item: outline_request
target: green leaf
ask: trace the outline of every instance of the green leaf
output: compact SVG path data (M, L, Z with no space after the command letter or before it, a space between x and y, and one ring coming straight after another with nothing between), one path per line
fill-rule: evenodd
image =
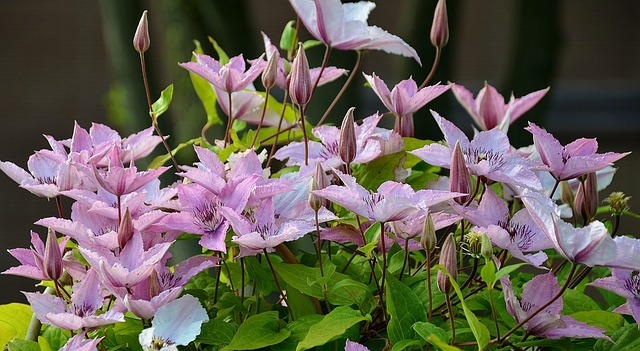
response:
M306 336L297 346L296 351L300 351L310 349L314 347L323 345L342 336L349 328L362 321L371 321L370 315L363 316L360 311L354 310L346 306L339 306L323 317L321 321L311 326Z
M209 41L213 46L219 58L219 64L223 66L227 64L230 60L229 56L226 53L212 37L208 36Z
M153 116L154 114L156 118L158 117L168 110L168 108L172 100L174 87L172 83L166 89L162 91L159 99L152 104L152 112L149 113Z
M15 339L8 343L7 348L8 346L8 351L40 351L40 347L38 343L34 341L28 340Z
M492 260L487 260L484 266L481 271L481 276L489 288L490 289L492 289L496 281L496 276L495 265Z
M573 289L567 289L562 296L563 306L562 314L568 315L577 312L582 311L586 311L601 310L597 303L587 295L577 290Z
M266 264L266 260L263 260L262 264L257 260L256 256L247 256L243 258L245 267L250 278L255 282L257 287L261 294L266 295L276 290L277 288L274 281L270 270Z
M596 351L629 351L640 350L640 331L636 322L632 324L628 324L610 334L610 337L615 343L602 339L598 340L595 344L593 348Z
M397 153L386 155L375 159L363 165L354 165L353 170L353 176L357 179L358 183L366 189L374 191L377 190L380 185L386 181L395 179L395 170L399 165L406 153L403 151Z
M398 351L413 350L417 350L421 349L423 345L417 340L402 340L396 343L395 343L391 349L391 351Z
M387 299L387 310L390 316L390 320L387 329L389 339L392 344L404 339L415 339L415 332L412 326L418 322L426 322L427 318L425 309L417 295L408 287L392 275L387 275L385 287Z
M296 319L287 325L287 329L291 331L291 336L281 343L271 346L271 351L295 351L296 348L299 342L303 340L312 326L320 322L324 316L315 314L312 314L299 317L296 315Z
M581 311L570 314L570 316L581 322L604 329L610 332L615 331L622 327L624 324L624 318L619 314L611 312L599 310L595 310L591 311Z
M514 271L523 266L527 264L528 263L520 263L512 265L506 266L497 271L495 275L495 279L498 280Z
M40 336L38 338L38 344L41 351L53 351L50 345L46 339L44 337Z
M423 147L434 142L430 140L424 140L408 137L403 137L404 143L403 151L412 151ZM413 168L417 164L423 161L418 157L407 152L407 157L405 161L403 166L406 168Z
M478 344L479 350L483 350L488 344L490 340L490 335L488 330L486 326L480 322L472 311L468 307L464 299L464 296L461 291L457 283L444 267L440 265L438 269L448 276L451 283L460 301L466 319Z
M193 86L194 90L202 104L207 116L207 126L210 126L218 124L223 124L222 120L219 116L216 107L217 97L210 84L203 78L196 74L189 71L189 76ZM193 52L200 54L204 53L198 41L194 41L196 48ZM195 55L191 61L196 61Z
M376 222L373 224L365 231L364 236L367 243L378 242L379 237L381 232L381 224L380 222Z
M319 274L319 268L308 267L300 264L275 263L274 266L277 272L287 284L298 290L304 294L315 297L319 299L324 299L323 286L313 279ZM327 282L327 288L329 292L335 285L338 282L345 279L349 279L349 276L335 271Z
M312 40L308 40L303 43L303 46L305 50L309 50L311 48L322 45L323 43L320 41L310 39Z
M290 286L286 290L287 296L287 300L294 316L297 320L300 317L308 315L312 315L316 313L316 307L309 296L304 294L297 289Z
M428 342L433 345L444 351L460 351L462 350L454 346L448 344L440 339L435 333L427 337L427 342Z
M68 331L52 326L48 326L43 332L41 336L45 338L52 349L57 350L63 346L68 340L70 336Z
M168 153L166 154L160 155L154 158L149 165L147 169L156 169L164 165L172 159ZM202 138L195 138L179 144L177 147L172 150L172 154L174 157L181 150L186 147L194 144L198 144L202 142Z
M10 304L0 305L0 349L4 349L8 342L13 339L16 338L20 339L25 337L32 315L31 309L29 305L17 303L12 303Z
M217 319L212 319L203 324L201 328L201 332L196 339L196 343L197 342L209 345L228 345L232 340L236 331L234 327L231 323L227 322Z
M436 339L444 344L448 341L450 337L447 332L443 329L433 324L426 322L416 322L412 327L418 334L421 337L427 341L429 341L434 335ZM440 346L433 343L433 339L430 343L435 346Z
M253 350L277 344L288 338L291 333L288 329L284 328L283 323L278 320L278 311L270 311L255 315L250 317L241 324L230 343L222 350Z
M368 286L360 282L350 279L346 279L338 282L331 288L328 295L328 299L331 304L338 305L349 305L354 304L360 307L364 312L369 310L372 297L373 298L372 294L369 290Z
M291 52L295 46L296 30L294 26L297 21L291 20L285 26L282 33L279 44L280 48L288 52Z

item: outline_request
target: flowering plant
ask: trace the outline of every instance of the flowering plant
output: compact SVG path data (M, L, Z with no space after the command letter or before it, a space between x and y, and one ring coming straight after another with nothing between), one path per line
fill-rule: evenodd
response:
M449 37L445 0L437 2L430 38L437 52L429 76L419 85L411 77L390 88L379 76L358 71L364 50L379 50L421 61L415 50L402 39L366 22L372 2L344 3L337 0L289 0L302 23L314 40L297 43L302 27L287 26L280 41L285 58L264 34L265 54L249 62L241 55L230 57L216 44L217 60L197 48L190 62L179 63L189 74L208 116L200 136L172 147L158 125L158 117L170 107L173 89L170 85L153 104L146 79L144 56L150 45L145 10L132 42L141 60L152 126L125 138L107 126L94 123L88 130L76 124L70 139L47 138L50 148L37 151L27 160L27 171L10 162L0 162L0 169L30 193L56 201L59 215L40 219L35 223L47 230L46 240L31 232L32 247L9 250L20 264L2 272L40 280L45 292L23 292L29 304L0 305L0 344L10 350L303 350L312 349L379 350L456 349L595 348L603 350L637 343L640 308L640 240L618 233L623 216L639 217L628 210L629 197L615 191L600 205L597 193L608 185L615 170L611 165L629 153L598 153L595 139L579 139L563 146L552 134L531 122L526 129L533 137L532 147L515 149L508 138L509 126L545 96L549 88L507 101L488 83L475 97L465 87L451 83L428 85ZM323 123L336 104L332 103L314 124L319 112L306 109L321 87L348 74L342 91L361 73L388 111L360 117L353 107L346 112L340 128ZM479 128L471 138L438 112L430 111L445 138L441 143L414 138L413 114L450 89ZM357 66L349 71L328 65L332 50L356 51ZM194 243L202 253L178 262L170 251L176 242ZM326 49L322 66L311 69L304 52L322 44ZM207 131L221 122L215 103L227 117L223 140L208 141ZM136 162L149 155L161 143L167 153L152 160L147 170L137 169ZM180 165L175 155L193 150L199 161L191 165ZM599 301L584 293L587 284L602 289ZM173 172L180 180L163 185L159 177ZM393 130L379 126L388 115L395 121ZM65 214L62 199L71 200L71 213ZM280 100L271 94L277 89L285 92ZM264 91L255 88L259 76Z

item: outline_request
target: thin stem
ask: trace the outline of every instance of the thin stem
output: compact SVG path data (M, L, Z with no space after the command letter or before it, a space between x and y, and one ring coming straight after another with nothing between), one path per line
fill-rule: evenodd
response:
M425 87L428 83L433 77L437 67L438 66L441 55L441 49L438 47L436 47L436 54L430 71L428 75L425 79L421 84L418 89L419 90Z
M307 105L298 105L298 108L300 112L300 123L303 134L304 145L305 157L305 166L309 165L308 164L309 154L309 140L306 129L304 115L305 114Z
M219 287L221 276L222 266L221 268L222 263L221 263L217 270L216 275L216 281L214 291L214 305L217 303Z
M468 277L464 283L460 286L460 290L462 290L468 286L473 280L477 271L478 265L478 258L474 258L473 263L472 269Z
M496 329L497 335L497 339L500 339L500 330L497 316L497 312L495 306L493 296L493 289L490 287L488 287L489 300L492 311L492 315Z
M552 199L553 199L554 194L560 183L560 180L556 179L554 185L552 189L549 197Z
M316 125L318 126L321 125L331 112L337 103L353 80L357 71L359 71L362 61L362 52L356 50L357 56L356 62L347 80L344 84L341 89L327 109L321 118Z
M318 212L316 209L315 214L315 221L317 237L317 259L318 259L321 276L323 279L324 277L323 265L322 258L321 250L322 244L320 231L319 222Z
M121 209L121 197L119 194L117 197L117 203L118 209L117 207L118 220L118 224L119 226L122 220Z
M142 73L143 77L143 82L145 89L148 106L149 110L151 114L152 121L152 125L160 138L171 159L176 170L180 170L178 164L173 154L171 149L167 143L161 131L157 122L157 117L153 109L150 95L150 91L146 71L146 66L144 57L144 53L140 53L140 57Z
M446 302L451 328L451 344L455 344L455 322L453 317L453 313L452 309L451 300L449 293L444 294L446 298Z
M614 215L614 225L611 236L614 237L616 236L620 226L621 216L619 215Z
M273 141L269 156L266 164L266 168L270 167L276 148L277 144L278 136L280 132L284 118L287 106L288 94L288 90L285 90L285 92L282 105L283 105L279 121L276 132L273 137ZM261 143L267 142L269 138L265 138L267 139L262 140Z
M409 260L409 252L408 247L409 239L405 239L405 243L404 248L405 253L403 263L402 270L401 268L398 278L399 281L403 280L402 279L405 268L408 266L407 264ZM406 274L410 275L410 267L408 269L408 273Z
M232 107L233 109L232 102L232 94L233 93L229 92L227 93L228 97L228 121L225 132L224 141L224 147L226 148L228 143L230 139L230 132L233 122L233 114Z
M325 51L319 74L314 84L311 93L312 97L313 96L321 78L324 71L328 63L329 58L331 51L331 47L327 45L325 47Z
M267 107L268 102L269 98L270 89L269 87L266 91L266 95L264 104L262 109L261 118L256 130L251 146L251 148L253 148L256 142L259 133L265 118Z
M381 292L384 292L384 287L386 274L387 262L387 257L386 259L387 253L386 246L384 238L384 222L381 222L380 236L380 240L382 252L382 266L381 287ZM384 295L380 295L380 298L382 302L383 296Z
M274 281L280 294L283 301L284 301L288 308L291 316L292 321L293 320L295 319L293 313L293 312L284 292L280 285L276 272L269 257L268 253L266 249L263 249L263 252L271 271L274 279Z
M432 252L428 250L427 255L427 271L428 275L427 279L428 293L429 302L428 317L428 322L431 323L433 311L433 304L432 289L431 268L431 264L430 264L432 257Z
M56 197L56 202L59 218L64 218L64 214L62 204L61 196L59 195L57 196Z
M572 262L572 266L566 281L558 293L547 302L538 308L532 313L531 313L524 319L517 324L512 328L500 339L497 340L500 341L505 339L519 328L530 320L539 313L545 309L555 301L560 298L566 289L567 289L576 270L577 265Z
M241 301L241 305L244 306L245 284L245 272L244 261L243 257L240 258L241 274L241 285L240 289Z

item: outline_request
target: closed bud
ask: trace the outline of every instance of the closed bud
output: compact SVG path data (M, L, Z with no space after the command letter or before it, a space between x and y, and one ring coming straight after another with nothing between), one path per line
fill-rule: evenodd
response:
M134 232L134 228L131 215L127 207L119 225L117 238L118 240L118 244L121 250L124 249L125 246L133 236Z
M457 192L467 194L467 195L455 198L454 200L461 205L466 203L469 199L472 190L472 186L468 169L466 165L464 155L460 146L459 142L456 142L452 156L450 174L450 192Z
M61 277L62 273L62 257L56 236L55 232L49 228L45 248L43 264L44 268L44 272L47 277L52 280L57 280Z
M435 47L440 49L446 45L448 41L449 36L448 21L446 5L446 0L439 0L436 6L434 13L433 21L430 34L430 38L431 42Z
M340 135L338 148L340 157L348 166L352 163L356 156L357 145L356 138L354 117L354 113L355 107L351 107L347 112L343 120L340 131Z
M317 161L314 175L311 182L309 197L309 205L314 211L318 211L322 207L328 208L330 204L329 200L326 199L312 193L315 190L320 190L326 188L328 185L328 179L324 171L320 162Z
M267 63L267 67L263 70L261 78L263 86L268 90L272 88L275 84L277 79L278 67L278 63L279 55L274 51L269 57Z
M493 247L492 243L490 239L486 233L483 233L482 235L481 256L487 260L491 259L493 255Z
M308 62L302 43L300 43L298 51L291 68L289 84L289 93L293 102L299 105L307 105L311 99L312 85L310 71Z
M624 192L612 192L608 197L604 199L604 202L610 206L612 216L613 215L619 216L630 209L628 203L631 198L630 196L626 196Z
M597 175L593 172L586 175L585 180L581 182L578 188L574 202L574 212L579 215L588 222L595 216L598 204L597 181Z
M560 184L561 195L561 199L563 203L571 207L573 207L574 199L574 195L573 190L568 182L569 181L562 181Z
M437 242L435 226L433 220L431 213L428 213L426 217L424 226L423 230L421 234L420 241L422 248L428 252L432 252L435 248Z
M453 233L450 233L445 240L440 252L439 264L443 265L454 281L457 281L457 262L456 245L454 240ZM437 273L437 285L439 290L444 293L447 294L451 292L452 286L448 276L439 270Z
M133 45L136 51L142 54L147 51L150 45L150 40L148 26L147 13L147 9L143 13L136 30L133 40Z

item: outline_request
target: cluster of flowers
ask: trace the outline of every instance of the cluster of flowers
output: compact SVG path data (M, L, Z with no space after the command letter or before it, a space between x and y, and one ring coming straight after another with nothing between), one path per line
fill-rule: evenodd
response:
M531 122L526 129L534 136L532 147L513 149L506 134L510 125L543 98L548 88L508 101L488 84L475 96L461 85L419 85L412 79L403 80L390 90L377 75L363 75L396 121L394 130L377 127L384 115L374 114L356 123L353 108L347 112L340 128L320 124L311 131L316 140L307 137L304 112L317 87L345 75L345 70L333 67L310 69L301 44L292 63L281 57L277 48L264 36L267 59L254 59L247 70L242 54L223 63L204 54L181 66L210 82L220 107L229 117L224 140L209 145L203 137L194 149L199 161L193 166L175 166L181 181L162 187L158 177L171 167L139 171L134 164L166 140L150 128L125 138L108 127L95 123L88 131L76 125L71 139L59 141L48 135L50 149L38 151L28 159L28 172L9 162L0 162L0 169L27 190L41 197L74 200L67 219L59 205L59 216L41 219L35 223L49 229L46 242L32 232L32 248L9 250L21 264L3 272L51 282L47 293L25 293L36 317L42 323L78 333L60 350L95 350L105 334L92 332L106 325L125 321L125 314L138 317L147 328L138 335L144 350L177 350L177 345L189 345L200 332L201 324L216 316L215 309L206 310L198 298L182 293L185 285L197 274L222 263L257 255L265 257L273 271L269 256L279 247L287 263L297 261L283 244L314 232L317 243L317 265L323 276L323 258L354 253L346 266L358 255L372 277L378 301L364 315L375 310L379 322L398 317L384 307L391 289L387 256L395 245L406 255L398 276L411 276L411 265L430 270L426 277L430 288L433 258L438 257L437 287L446 297L451 324L450 343L455 345L455 328L450 299L453 290L484 284L493 289L484 269L504 267L510 257L546 271L554 251L572 265L562 288L553 271L538 275L525 285L519 301L507 272L499 277L507 309L517 324L501 336L496 319L497 337L488 341L477 336L475 344L500 343L521 327L530 335L548 338L585 337L609 339L604 330L561 314L563 291L578 284L594 265L613 268L613 275L591 283L629 299L614 311L633 315L639 322L640 240L613 234L596 218L598 191L607 186L615 170L610 166L627 153L598 153L595 139L580 139L563 146L554 136ZM309 33L330 48L344 50L378 49L420 60L415 51L401 39L365 22L374 5L367 2L342 4L337 0L290 0ZM413 139L413 113L450 89L479 128L471 140L450 121L431 111L445 138L443 143L429 143ZM235 119L286 129L298 130L304 138L267 152L256 152L257 130L249 147L236 139L232 127ZM278 113L266 108L270 89L276 85L286 91L300 114L300 121L283 121ZM169 264L171 246L186 233L197 236L205 254ZM444 0L439 1L430 38L439 52L448 40ZM133 44L141 54L149 47L145 13ZM626 209L626 197L618 194L608 198L617 220ZM465 258L475 266L460 287L457 280L464 248ZM374 168L374 162L390 157L395 161L386 173ZM272 157L287 163L282 171L271 175L270 164ZM272 273L282 301L288 305L286 289L281 288L276 271ZM475 279L478 259L484 257L483 282ZM450 169L448 177L426 170L428 165ZM255 92L253 82L261 75L266 94ZM366 350L365 346L346 340L346 350ZM327 313L331 311L325 279L323 290ZM323 241L338 242L338 247L322 249ZM373 171L387 175L372 181L368 177ZM429 323L434 311L429 287ZM236 294L245 296L244 286ZM391 343L401 341L389 335Z

